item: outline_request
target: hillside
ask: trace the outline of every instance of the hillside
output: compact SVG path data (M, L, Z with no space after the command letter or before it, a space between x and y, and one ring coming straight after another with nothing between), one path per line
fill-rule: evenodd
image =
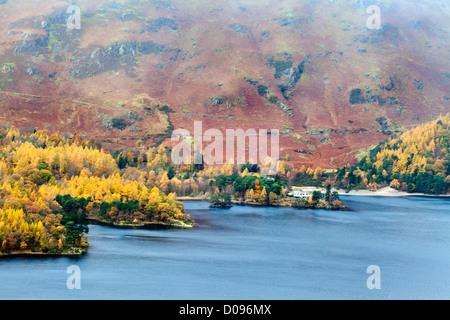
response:
M338 169L337 180L349 187L355 187L359 185L374 190L387 185L393 188L404 191L431 194L446 194L450 186L450 114L448 114L428 123L419 126L398 136L386 140L370 151L368 156L364 156L355 166Z
M238 0L226 1L142 0L124 0L74 1L81 9L81 29L68 30L66 10L73 1L53 0L4 0L0 5L0 123L27 130L32 126L94 138L108 149L151 147L162 143L169 147L173 146L168 138L173 129L186 128L192 132L195 119L203 122L203 129L278 129L281 133L281 156L297 166L335 168L356 163L356 156L382 141L391 134L412 128L448 111L450 106L449 18L450 8L448 1L339 0L305 1L260 1ZM382 29L368 30L366 8L374 3L381 8Z

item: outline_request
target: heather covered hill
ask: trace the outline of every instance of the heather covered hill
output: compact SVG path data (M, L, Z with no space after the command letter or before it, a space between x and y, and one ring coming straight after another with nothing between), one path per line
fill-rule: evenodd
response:
M165 0L75 1L81 9L81 29L69 30L66 25L69 1L47 0L7 0L0 5L0 123L27 129L32 125L94 138L110 149L148 147L160 144L172 146L168 139L173 129L184 128L193 131L194 120L203 121L203 129L280 129L281 157L298 166L336 168L356 162L356 157L392 134L414 127L448 111L450 106L449 16L450 6L447 1L336 0L306 1L204 1ZM368 30L366 7L374 4L381 8L382 29Z

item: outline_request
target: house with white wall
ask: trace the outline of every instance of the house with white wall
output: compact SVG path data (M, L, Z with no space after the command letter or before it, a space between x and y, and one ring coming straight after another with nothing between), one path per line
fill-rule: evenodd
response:
M326 190L322 188L310 187L292 187L292 191L288 194L296 198L309 199L315 190L316 191L320 191L323 197L324 195L325 197Z

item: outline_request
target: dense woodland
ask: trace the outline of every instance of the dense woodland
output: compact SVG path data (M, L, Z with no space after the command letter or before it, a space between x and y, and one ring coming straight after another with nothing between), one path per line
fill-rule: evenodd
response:
M177 196L195 197L223 194L264 204L271 204L286 196L284 191L293 184L309 182L318 185L326 180L321 169L302 168L296 169L286 162L281 161L279 173L273 178L261 177L259 166L250 164L240 165L207 166L195 164L175 166L170 161L170 150L162 146L132 152L121 150L110 152L104 150L93 140L88 141L76 136L34 128L28 131L4 126L0 131L0 234L1 252L5 253L18 251L60 253L88 246L88 222L93 220L112 224L139 225L143 223L161 223L186 227L192 226L194 222L185 211L182 203L176 200Z
M76 136L69 139L67 136L45 130L33 129L29 132L23 132L15 128L3 128L0 132L0 234L1 252L28 251L50 253L75 252L88 245L88 218L110 223L125 223L138 225L144 222L184 226L192 226L193 222L185 212L183 204L175 199L175 193L168 193L169 180L166 171L157 176L154 171L139 170L135 168L119 169L120 161L91 141L85 141ZM164 167L164 156L152 150L155 154L148 154L157 161L159 167Z
M219 166L207 166L195 164L176 166L170 162L170 150L162 146L132 152L121 150L110 152L101 148L95 141L87 141L79 137L36 129L25 131L10 127L3 127L0 132L0 253L23 251L56 253L69 252L88 246L88 222L94 220L112 224L141 225L145 223L158 223L187 227L195 225L177 197L209 197L217 203L228 205L232 199L264 205L276 204L287 197L288 190L293 186L306 186L327 187L326 199L319 199L317 194L305 202L307 206L322 201L337 206L341 205L338 195L330 192L331 185L335 188L376 190L382 187L389 186L402 191L432 194L447 194L450 184L450 135L449 131L450 114L382 142L354 165L341 168L336 172L323 170L319 168L295 168L287 161L280 161L278 174L271 177L260 176L260 166L249 164L244 165L230 164Z
M375 191L381 187L389 186L402 191L413 193L421 193L438 195L447 193L450 185L450 114L439 118L434 121L421 125L398 136L394 136L380 143L374 148L355 165L339 169L336 178L337 184L346 188L361 188Z

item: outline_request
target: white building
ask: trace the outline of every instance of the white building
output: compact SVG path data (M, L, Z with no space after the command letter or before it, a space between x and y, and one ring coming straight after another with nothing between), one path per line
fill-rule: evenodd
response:
M316 191L320 191L323 197L324 196L325 196L326 191L322 188L310 187L292 187L292 192L289 193L289 195L291 195L297 198L309 199L315 190Z

